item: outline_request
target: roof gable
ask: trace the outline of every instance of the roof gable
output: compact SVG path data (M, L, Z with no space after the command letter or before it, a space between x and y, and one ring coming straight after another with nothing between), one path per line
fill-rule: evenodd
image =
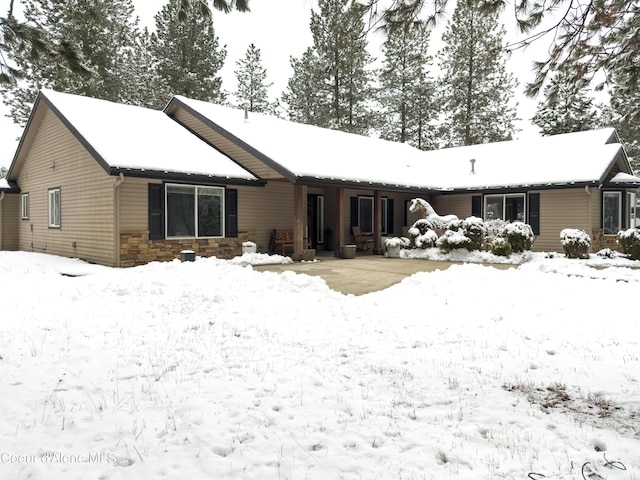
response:
M19 145L10 170L10 179L17 178L18 171L34 134L31 127L37 128L37 118L42 115L41 110L48 108L59 118L108 174L122 173L153 178L186 179L205 181L228 181L260 183L256 177L182 127L160 111L135 106L119 104L99 99L43 90L36 100L32 114Z

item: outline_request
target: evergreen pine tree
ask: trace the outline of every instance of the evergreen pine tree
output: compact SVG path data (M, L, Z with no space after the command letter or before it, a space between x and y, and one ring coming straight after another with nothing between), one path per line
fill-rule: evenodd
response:
M538 103L536 112L531 121L540 128L540 132L544 136L588 130L596 127L596 111L593 98L588 96L588 88L587 84L577 85L571 82L571 74L563 69L557 73L544 90L545 100Z
M138 30L138 19L133 17L134 8L131 0L26 0L24 14L27 22L37 26L48 44L63 44L77 52L85 66L85 70L69 69L67 65L48 55L11 55L24 77L24 81L17 84L5 84L2 90L5 104L10 107L10 115L16 123L25 124L38 91L42 88L46 88L119 102L128 101L132 71L127 61L135 47Z
M319 12L312 11L310 24L313 40L313 47L304 54L301 60L292 60L294 74L283 97L288 104L290 118L295 119L305 117L315 125L356 133L367 133L371 125L371 114L367 101L371 94L371 73L369 68L373 60L366 50L365 22L362 17L363 7L353 0L318 0ZM304 100L299 97L303 92L308 95Z
M378 91L378 100L382 107L380 127L380 136L385 139L400 142L406 142L420 149L431 149L434 143L430 137L432 129L427 127L435 118L433 99L435 87L429 73L432 59L427 53L429 42L429 31L424 23L420 23L414 28L390 29L382 49L384 58L380 76L381 87Z
M640 175L640 122L634 120L634 110L640 103L640 92L636 91L632 91L625 87L621 87L617 84L614 84L610 94L610 105L600 117L598 123L598 127L615 127L622 143L624 146L635 175Z
M170 93L167 86L158 73L158 67L156 59L151 50L151 34L146 27L139 36L134 49L128 52L129 58L125 61L131 68L129 95L125 103L144 106L156 109L162 109L167 103L170 98Z
M243 59L238 60L236 64L238 68L235 72L238 84L236 95L239 107L247 107L248 111L257 112L268 112L272 110L271 106L268 99L268 89L273 83L266 83L267 73L261 62L261 51L254 44L250 44Z
M226 48L219 45L219 40L215 33L211 16L204 16L194 8L185 9L186 18L178 20L178 14L182 7L181 0L170 0L155 17L156 31L151 37L151 50L157 63L157 71L166 89L173 95L177 94L204 101L223 102L226 97L219 72L223 65L226 57Z
M455 146L485 143L510 139L515 129L516 112L514 106L510 105L516 85L513 75L506 72L506 60L503 45L504 27L498 24L498 13L484 12L480 7L481 0L460 0L457 4L452 17L443 36L445 46L439 54L440 63L443 74L440 79L443 108L444 122L442 135L447 146Z
M288 80L287 89L282 96L282 100L286 105L286 109L289 119L296 122L314 125L321 125L320 119L328 118L329 114L328 103L319 98L320 93L319 89L323 81L323 73L320 67L318 59L314 49L310 47L305 51L300 59L290 57L290 63L294 73L292 77Z

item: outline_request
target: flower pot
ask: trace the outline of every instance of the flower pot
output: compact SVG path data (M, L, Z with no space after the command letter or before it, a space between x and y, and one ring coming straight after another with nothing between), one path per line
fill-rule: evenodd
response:
M341 258L346 259L351 259L355 258L356 250L356 245L345 245L341 247Z
M387 252L386 256L390 258L399 258L400 256L400 251L402 249L398 246L388 246L387 248Z

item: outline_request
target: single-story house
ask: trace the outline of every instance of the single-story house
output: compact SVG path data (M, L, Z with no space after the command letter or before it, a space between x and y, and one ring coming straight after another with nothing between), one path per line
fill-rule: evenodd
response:
M406 209L412 198L422 197L439 213L530 222L536 235L535 250L561 251L559 232L564 228L580 228L592 234L594 249L614 246L617 231L635 225L635 206L640 178L633 176L626 154L614 129L608 129L424 152L406 145L292 122L275 117L175 96L162 112L45 90L38 96L8 174L0 186L0 249L36 251L81 258L106 265L129 266L178 257L181 250L192 249L199 255L227 257L241 253L243 241L252 240L265 252L273 230L293 230L293 256L299 256L309 240L316 249L339 251L342 245L353 243L352 226L374 234L374 252L381 252L383 236L401 235L417 218Z

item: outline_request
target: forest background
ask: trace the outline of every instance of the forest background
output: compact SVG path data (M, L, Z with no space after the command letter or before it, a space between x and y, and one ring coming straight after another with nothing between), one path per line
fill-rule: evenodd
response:
M282 96L293 73L290 58L300 58L313 41L310 26L311 11L318 8L317 0L282 0L276 3L255 1L251 3L251 12L245 13L238 12L224 13L212 9L214 32L228 53L219 74L222 79L222 89L230 94L238 88L235 72L238 68L237 61L243 58L249 45L253 44L260 50L262 63L266 70L270 101ZM530 138L539 135L539 128L530 121L536 111L536 106L542 99L542 93L535 100L524 95L525 84L535 78L530 68L534 60L544 59L550 42L543 38L528 48L513 50L506 63L507 70L519 81L512 104L517 107L514 138ZM8 109L3 103L0 108L0 167L9 167L23 129L7 117ZM135 13L140 19L140 28L148 27L151 31L155 29L155 16L166 2L162 1L134 0ZM430 37L428 54L435 56L442 47L442 35L455 7L451 3ZM379 65L383 56L381 48L385 35L372 28L367 35L367 49ZM500 20L506 28L505 43L512 44L525 37L517 29L511 12L507 10L502 15ZM2 0L0 4L1 11L6 10L2 4L10 2ZM231 94L227 99L233 102Z

